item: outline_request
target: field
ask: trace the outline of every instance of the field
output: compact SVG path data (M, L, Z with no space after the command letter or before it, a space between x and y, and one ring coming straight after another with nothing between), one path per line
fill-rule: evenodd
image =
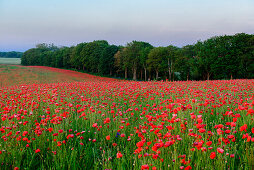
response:
M254 111L254 80L191 81L168 82L162 81L158 82L154 81L145 82L129 81L98 77L87 74L47 67L29 67L0 65L0 123L0 157L1 169L127 169L254 169L254 123L253 119Z
M21 59L19 58L0 58L0 64L7 64L20 65L21 63Z

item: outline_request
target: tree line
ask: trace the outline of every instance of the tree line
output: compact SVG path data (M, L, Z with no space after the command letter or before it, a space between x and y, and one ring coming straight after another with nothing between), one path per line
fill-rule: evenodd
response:
M254 78L254 35L239 33L234 35L215 36L204 41L199 41L192 45L186 45L181 48L171 45L164 47L154 47L147 42L137 41L133 41L124 46L110 45L106 40L99 40L91 42L84 42L71 47L58 47L53 44L39 44L34 48L28 50L22 55L21 62L22 65L37 65L78 70L101 75L137 80L171 80L198 80L223 79Z
M21 58L23 53L21 52L12 51L10 52L0 52L0 58Z

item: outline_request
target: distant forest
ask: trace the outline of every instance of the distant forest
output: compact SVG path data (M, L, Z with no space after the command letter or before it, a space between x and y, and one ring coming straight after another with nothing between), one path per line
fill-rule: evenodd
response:
M115 77L137 80L167 80L171 81L176 80L200 80L223 79L229 79L254 78L254 35L239 33L234 35L215 36L204 41L199 41L192 45L187 45L181 48L171 45L164 47L154 47L147 42L137 41L133 41L124 46L110 45L106 40L99 40L91 42L84 42L71 47L58 47L53 44L39 44L34 48L28 50L22 55L21 62L22 65L37 65L46 66L69 69L73 69L90 73L94 73L99 75Z
M21 52L12 51L10 52L0 52L0 58L21 58L23 53Z

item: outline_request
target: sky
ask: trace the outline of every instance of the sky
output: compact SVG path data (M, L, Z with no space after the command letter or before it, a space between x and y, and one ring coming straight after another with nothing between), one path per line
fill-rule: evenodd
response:
M180 47L190 44L194 44L199 40L204 40L216 35L231 35L244 32L250 34L254 34L254 0L0 0L0 51L25 51L40 43L53 43L58 46L71 46L83 42L89 42L95 40L107 40L110 44L121 45L125 45L133 40L148 42L155 46L163 46L174 45Z

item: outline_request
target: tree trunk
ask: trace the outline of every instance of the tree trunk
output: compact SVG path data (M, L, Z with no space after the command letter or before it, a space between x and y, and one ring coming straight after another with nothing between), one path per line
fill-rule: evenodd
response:
M157 80L159 76L158 75L159 73L157 69L156 72L156 80Z
M112 76L112 69L110 69L110 76Z
M125 69L125 79L127 79L127 66Z
M168 59L168 78L170 82L171 80L171 69L172 63L170 67L169 57Z
M169 72L168 70L169 74L169 81L171 81L171 71L169 66Z
M168 69L169 77L169 81L171 81L171 71L169 59L168 57Z
M141 68L141 73L140 77L141 81L143 77L142 76L143 72Z
M135 66L133 69L133 80L137 80L137 78L136 74L137 70Z
M146 68L144 68L145 74L145 82L147 79L147 72Z
M207 75L207 80L209 80L210 76L210 75L209 71Z
M173 66L172 57L171 59L171 65L170 70L171 68L170 75L170 82L172 79L173 70Z

